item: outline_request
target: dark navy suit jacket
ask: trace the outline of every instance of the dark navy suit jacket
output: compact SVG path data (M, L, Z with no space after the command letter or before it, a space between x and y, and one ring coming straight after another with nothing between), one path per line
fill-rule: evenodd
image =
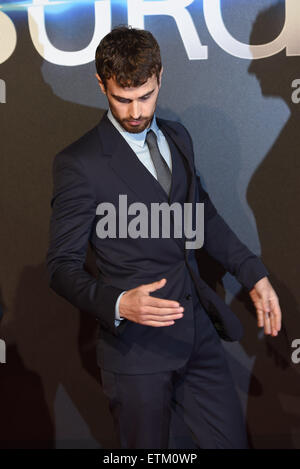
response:
M96 227L99 217L96 213L97 205L103 202L111 202L116 208L118 218L119 194L127 194L129 204L142 201L150 210L150 204L176 201L176 192L186 183L186 202L191 203L194 210L197 202L204 203L204 224L205 236L203 248L237 278L244 287L251 289L256 282L268 274L260 259L250 251L236 236L218 213L202 186L195 169L192 140L185 127L176 122L157 119L157 123L166 137L172 150L172 185L170 200L157 181L138 159L130 147L105 115L98 125L56 156L53 167L53 194L51 205L53 209L50 226L50 243L47 259L51 288L78 308L95 316L101 324L97 352L99 366L108 370L123 373L151 373L175 369L186 364L193 346L195 305L199 299L222 339L232 341L242 338L242 327L239 320L225 303L200 277L194 251L185 248L185 238L154 238L99 238L96 233ZM146 326L124 319L119 326L115 326L115 304L120 292L164 278L168 279L165 287L152 293L156 297L178 300L184 308L184 317L176 321L173 326L157 327ZM94 252L99 273L96 279L83 268L89 242Z

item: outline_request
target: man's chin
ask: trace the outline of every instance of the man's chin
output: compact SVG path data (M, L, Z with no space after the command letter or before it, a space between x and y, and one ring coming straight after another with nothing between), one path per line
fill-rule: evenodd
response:
M146 121L144 121L139 124L131 124L128 122L122 122L122 125L125 130L130 133L140 133L144 131L145 129L149 127L150 121L148 120Z

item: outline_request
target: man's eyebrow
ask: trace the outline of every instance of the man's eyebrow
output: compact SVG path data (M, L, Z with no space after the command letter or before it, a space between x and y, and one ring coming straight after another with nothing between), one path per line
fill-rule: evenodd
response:
M156 89L152 89L152 90L148 92L144 95L139 98L139 99L144 98L151 95L155 90Z
M113 94L112 93L112 97L118 100L121 100L132 101L132 99L127 98ZM151 95L155 90L156 89L152 89L152 90L148 92L144 95L139 97L138 99L142 99Z

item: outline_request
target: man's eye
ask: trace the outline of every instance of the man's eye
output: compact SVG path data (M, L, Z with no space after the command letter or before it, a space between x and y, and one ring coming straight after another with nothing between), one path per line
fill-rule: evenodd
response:
M143 101L144 101L148 100L150 96L146 96L139 98Z

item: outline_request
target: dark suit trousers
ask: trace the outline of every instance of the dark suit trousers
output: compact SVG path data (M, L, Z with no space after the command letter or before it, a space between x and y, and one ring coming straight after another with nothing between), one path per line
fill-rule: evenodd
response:
M187 426L196 445L200 449L247 449L248 445L245 426L239 401L221 342L216 331L202 306L198 303L195 309L195 332L192 353L184 367L174 370L159 373L134 375L113 373L105 370L101 370L103 390L109 401L110 409L122 448L164 449L168 448L171 413L172 409L176 412L183 424Z

